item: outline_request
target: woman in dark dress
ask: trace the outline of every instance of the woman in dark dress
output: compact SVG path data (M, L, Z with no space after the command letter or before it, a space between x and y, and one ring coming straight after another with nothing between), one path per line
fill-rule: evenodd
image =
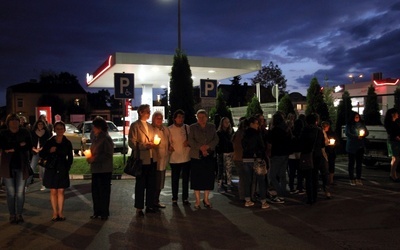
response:
M204 197L203 202L205 207L212 208L209 199L209 192L214 189L215 174L214 173L216 161L215 156L215 148L219 141L214 124L207 123L208 119L208 116L205 110L199 110L196 115L198 122L191 125L190 128L189 139L191 163L191 189L194 190L196 201L194 208L196 209L200 208L200 191L204 189Z
M64 190L70 186L69 173L73 160L72 145L70 141L64 136L65 130L65 125L62 121L54 123L54 128L56 135L49 139L45 144L39 154L42 158L46 159L55 156L57 160L54 168L50 169L46 169L44 176L43 183L45 187L50 189L50 198L53 211L52 221L64 221L65 219L63 214L64 200Z

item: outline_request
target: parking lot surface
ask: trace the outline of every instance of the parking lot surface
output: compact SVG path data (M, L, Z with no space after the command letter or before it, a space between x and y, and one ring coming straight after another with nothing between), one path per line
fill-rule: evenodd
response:
M318 203L311 206L304 203L304 195L291 195L287 197L285 204L270 204L270 209L261 209L259 203L250 208L245 208L242 202L238 200L236 188L232 193L221 194L215 191L211 195L212 209L203 208L194 210L194 195L190 195L191 207L183 206L180 202L178 207L172 207L170 178L167 177L166 187L161 194L161 200L168 206L156 214L150 214L142 218L135 218L134 201L134 179L113 180L110 211L111 215L107 221L93 220L89 218L92 213L91 201L90 180L71 180L72 187L66 190L65 210L66 222L51 222L51 209L48 190L40 191L40 182L33 183L27 192L24 215L25 223L18 225L9 225L5 196L5 192L0 193L0 249L399 249L400 239L399 235L400 231L400 184L389 181L388 165L363 170L363 186L350 186L348 181L345 161L336 163L336 185L331 188L332 199L326 200L321 191Z

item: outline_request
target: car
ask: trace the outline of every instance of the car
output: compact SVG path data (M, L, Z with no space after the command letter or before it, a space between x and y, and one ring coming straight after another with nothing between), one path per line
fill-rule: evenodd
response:
M65 124L66 128L66 132L63 134L71 141L73 148L73 150L75 155L79 155L79 151L81 150L81 142L82 140L78 133L76 133L77 129L77 127L72 124Z
M125 155L128 151L128 142L126 136L125 138L124 137L123 133L119 131L116 125L111 121L106 121L106 122L108 126L108 130L110 137L111 137L114 144L114 152L120 152ZM74 132L76 134L80 137L80 147L81 153L83 156L85 150L89 149L91 144L91 142L90 135L92 130L93 124L92 126L92 121L84 121L79 124ZM124 142L124 138L125 139L125 144Z

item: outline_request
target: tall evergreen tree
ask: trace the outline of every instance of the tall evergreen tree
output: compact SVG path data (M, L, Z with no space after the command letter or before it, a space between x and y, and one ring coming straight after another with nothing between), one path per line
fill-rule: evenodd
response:
M350 96L348 91L344 91L342 95L342 99L339 103L337 110L336 126L335 130L336 134L341 137L342 127L343 126L347 123L352 110L352 105Z
M192 75L188 59L186 55L181 50L177 49L174 58L172 69L171 71L169 101L170 101L169 124L173 123L172 115L176 110L181 109L185 112L185 123L190 124L196 122L195 115L194 107L193 88L193 84Z
M397 87L395 91L394 92L394 108L397 108L395 109L400 110L400 87ZM388 109L390 108L392 107L388 107Z
M318 82L317 78L313 77L311 81L309 87L307 91L307 105L306 112L305 110L306 115L313 113L317 113L320 117L321 122L322 121L329 121L329 115L328 108L324 100L323 94L323 90Z
M368 87L368 91L366 99L365 107L363 112L365 124L368 125L382 125L380 111L378 102L378 98L373 85L372 85Z
M330 87L326 87L323 89L323 93L324 101L326 104L327 105L330 119L331 126L334 131L336 125L337 111L334 105L334 100L333 95L334 89Z
M211 121L213 121L217 128L219 126L220 120L224 117L228 117L233 127L233 119L231 111L227 106L221 89L219 89L217 93L216 104L215 108L213 107L210 112Z
M288 94L285 94L281 99L279 102L278 106L278 110L284 112L287 116L287 114L291 113L295 114L295 112L293 104Z
M250 104L249 102L247 108L246 113L246 117L250 117L257 114L263 114L263 111L257 97L255 96L252 97Z

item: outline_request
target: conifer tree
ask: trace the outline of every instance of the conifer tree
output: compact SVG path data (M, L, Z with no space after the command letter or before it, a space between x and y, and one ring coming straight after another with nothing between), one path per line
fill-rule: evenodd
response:
M255 115L258 114L263 114L263 111L257 97L255 96L253 96L250 103L248 103L246 114L246 117L250 117Z
M373 85L372 85L368 87L368 89L365 106L363 113L364 119L366 125L380 125L382 124L381 120L381 116L378 102L378 98Z
M281 99L279 102L278 106L278 110L284 112L287 116L287 114L292 113L294 114L295 112L293 104L290 99L290 98L288 94L285 94Z
M169 101L170 103L169 124L173 123L172 115L176 110L181 109L185 112L185 123L190 124L196 122L195 115L194 107L193 88L193 84L192 75L188 59L186 55L181 50L177 49L175 54L171 72Z

